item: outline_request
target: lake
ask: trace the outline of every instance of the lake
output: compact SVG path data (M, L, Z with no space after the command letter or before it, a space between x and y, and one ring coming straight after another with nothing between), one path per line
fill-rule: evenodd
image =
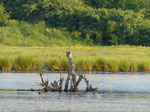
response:
M56 92L49 92L39 95L37 91L31 92L33 91L0 91L0 112L149 112L150 110L150 74L137 73L135 74L88 74L86 75L93 87L96 87L98 84L103 83L100 87L97 92L85 92L86 85L83 80L79 86L79 92L60 92L62 93ZM0 73L0 89L28 89L32 88L41 89L35 82L42 82L38 73ZM43 75L43 79L47 79L51 82L59 79L59 73L48 73ZM67 74L63 73L61 74L66 78Z

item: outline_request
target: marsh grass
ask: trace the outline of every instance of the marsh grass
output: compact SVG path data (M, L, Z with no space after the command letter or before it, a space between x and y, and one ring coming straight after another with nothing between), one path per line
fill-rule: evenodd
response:
M61 71L68 71L69 64L67 59L62 59L61 61L60 59L59 67Z
M33 58L30 56L21 55L17 57L16 57L14 61L14 66L15 70L27 71L31 69L32 63Z
M77 70L84 71L88 71L117 72L150 72L150 58L149 60L150 52L150 47L121 46L93 47L85 47L81 46L73 47L9 47L1 46L0 49L0 53L1 51L0 57L3 57L7 59L3 59L3 61L11 63L12 60L13 66L14 67L9 67L4 69L7 70L23 70L27 71L32 70L40 71L43 66L49 71L58 71L62 70L63 71L67 71L68 67L68 61L66 55L66 51L70 50L71 49L73 53L73 59L76 71ZM45 59L44 56L48 55L49 57ZM1 65L1 69L2 71L2 67Z
M138 70L138 62L132 60L130 63L130 72L137 72Z
M48 60L47 58L46 65L48 69L48 70L53 71L67 71L68 69L69 64L68 63L67 59L63 58L65 59L57 58L49 58Z
M121 60L119 67L120 65L120 71L125 72L129 72L130 70L130 60ZM133 65L132 68L133 70Z
M41 60L38 58L33 58L31 70L34 71L41 71L42 69L42 65L43 67Z
M150 61L148 60L141 60L140 64L139 65L139 70L143 72L149 72L150 70Z
M11 70L12 66L12 62L13 62L11 58L7 57L1 57L0 60L0 66L1 70L6 71L7 71Z
M59 66L57 64L58 62L57 58L48 58L46 61L46 65L48 69L48 70L52 71L59 70Z
M119 71L119 67L120 61L118 59L112 58L108 58L107 61L108 71L111 72L118 72Z
M81 59L77 61L76 64L76 70L79 71L92 71L93 65L91 60L89 59Z
M108 61L104 58L98 58L100 59L96 59L95 62L94 67L94 71L96 71L107 72L108 70L108 66L107 65Z

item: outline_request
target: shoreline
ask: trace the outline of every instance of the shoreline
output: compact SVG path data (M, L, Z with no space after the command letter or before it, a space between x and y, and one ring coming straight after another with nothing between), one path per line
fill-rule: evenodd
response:
M84 74L150 74L150 72L108 72L94 71L95 72L89 71L85 71L87 72L82 72ZM0 71L0 73L42 73L39 71ZM42 74L51 73L66 73L66 74L69 72L65 71L49 71ZM77 70L76 72L78 72ZM80 72L82 71L78 71Z

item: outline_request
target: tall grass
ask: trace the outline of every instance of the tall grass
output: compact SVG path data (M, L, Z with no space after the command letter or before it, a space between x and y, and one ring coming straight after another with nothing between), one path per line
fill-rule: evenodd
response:
M32 63L32 57L30 56L21 55L17 57L16 57L14 61L14 66L15 70L27 71L31 69Z
M117 59L111 58L110 57L107 61L108 70L111 72L118 72L119 71L119 67L120 61Z
M12 66L12 62L13 62L11 58L7 57L1 57L0 60L0 66L1 70L6 71L7 71L11 70Z
M48 71L67 71L68 69L68 61L66 55L66 51L67 51L71 49L73 53L73 60L75 64L75 69L78 70L83 71L87 71L116 72L150 72L150 58L149 60L150 52L150 47L143 47L127 46L123 46L91 47L85 47L81 46L75 47L9 47L1 46L0 49L0 53L1 51L0 57L4 57L5 58L0 58L0 60L3 60L5 64L2 65L2 61L0 61L0 66L1 70L19 70L30 71L28 70L37 71L41 71L43 66ZM44 58L47 54L49 58L44 59ZM4 67L4 65L10 66L8 68ZM10 65L6 65L9 61Z
M139 65L139 70L143 72L150 72L150 60L141 60L141 61Z
M95 70L96 71L107 72L108 70L108 66L107 65L108 61L104 58L100 58L95 60L95 66L94 64Z
M137 72L138 70L138 62L137 62L133 60L130 62L130 72Z
M42 63L40 59L38 58L33 58L31 70L34 71L42 71Z
M121 60L120 65L120 70L124 72L129 72L130 70L130 65L131 67L130 62L130 60ZM133 65L132 68L133 70Z
M79 71L92 71L92 69L93 65L91 60L87 59L81 59L77 61L76 64L76 70Z
M67 71L68 69L69 64L68 63L67 59L51 58L49 58L46 63L47 67L50 71Z

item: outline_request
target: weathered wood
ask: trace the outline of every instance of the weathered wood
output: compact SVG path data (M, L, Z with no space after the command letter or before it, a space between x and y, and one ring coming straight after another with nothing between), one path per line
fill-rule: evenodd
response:
M82 76L80 76L75 84L71 86L71 87L69 91L76 92L78 91L78 86L79 84L82 80Z
M76 74L74 70L74 66L72 58L72 52L70 52L72 51L66 52L66 55L68 59L69 64L68 73L67 79L66 79L64 91L69 91L74 92L78 91L78 87L79 85L83 78L86 84L86 91L96 91L98 89L98 85L96 88L93 88L91 84L90 84L88 79L86 78L84 74ZM43 86L42 93L44 92L51 91L49 90L54 91L62 91L63 89L63 87L62 87L64 79L61 75L60 73L60 80L58 81L54 81L53 84L52 82L50 87L48 84L50 82L46 81L44 83L44 80L42 76L42 74L40 74L41 79L41 83L39 85ZM79 76L78 80L76 80L76 77ZM69 82L70 84L70 89L69 86Z
M74 66L72 58L72 52L70 51L68 52L66 52L66 56L67 56L69 64L68 73L68 74L65 87L65 91L68 91L69 79L70 81L70 86L71 86L69 90L70 91L74 91L78 89L77 87L79 84L79 80L77 83L76 80L76 76L77 76L74 71ZM81 80L81 79L80 78L80 80Z
M86 84L86 91L97 91L98 87L94 88L92 86L89 82L89 80L85 77L86 76L82 74L83 77L82 77L84 80Z
M40 73L41 81L40 85L44 86L44 81L42 75L42 73Z
M70 78L71 78L71 81L72 83L71 83L71 87L73 85L76 83L76 74L74 73L74 65L73 65L73 61L72 61L72 52L70 51L69 52L66 52L66 55L68 57L68 62L69 62L69 68L68 68L68 76L67 76L67 79L65 84L65 88L64 91L68 91L68 88L69 88L69 81L70 81ZM72 78L71 77L72 77Z
M68 75L65 83L65 87L64 91L67 92L69 87L70 75L69 71L68 70Z
M45 83L44 80L42 76L42 73L40 73L41 81L40 85L43 86L42 91L42 93L46 92L51 90L50 86L48 85L49 83L46 79Z
M63 86L62 88L64 79L61 75L60 73L60 77L59 86L59 91L61 92L63 90Z

